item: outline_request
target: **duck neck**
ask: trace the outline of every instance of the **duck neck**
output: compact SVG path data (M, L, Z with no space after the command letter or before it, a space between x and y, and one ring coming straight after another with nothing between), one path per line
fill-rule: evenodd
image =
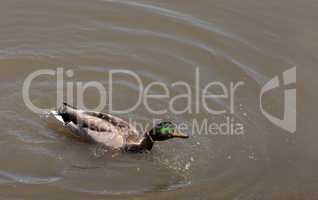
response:
M140 142L141 143L135 144L129 144L125 146L125 151L132 152L137 152L141 153L147 151L151 151L152 147L153 147L154 141L151 136L149 132L146 132L144 136Z
M152 139L151 134L150 132L146 132L143 139L142 140L140 144L141 147L146 150L150 151L152 149L154 142L153 137Z

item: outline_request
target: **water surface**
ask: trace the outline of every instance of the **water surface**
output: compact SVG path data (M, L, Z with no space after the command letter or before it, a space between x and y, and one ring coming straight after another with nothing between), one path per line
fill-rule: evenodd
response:
M317 17L318 2L311 0L298 1L294 0L265 1L203 0L195 1L177 0L163 1L95 0L88 1L76 0L2 0L0 10L0 146L0 199L204 199L317 199L317 135L315 130L316 86L318 39ZM100 81L107 87L107 72L111 69L128 69L138 74L144 83L159 81L169 84L176 81L184 81L195 87L194 75L196 67L200 68L201 85L214 81L220 81L228 85L232 82L244 81L245 85L237 94L235 101L236 112L232 117L245 125L245 134L240 136L210 135L192 133L189 141L170 141L157 144L152 153L143 155L111 155L97 156L95 146L78 143L48 128L40 116L31 112L24 104L22 96L23 81L32 72L39 69L56 69L60 67L73 70L75 75L66 81ZM263 85L273 77L295 66L297 67L297 131L293 135L270 123L260 112L258 94ZM55 107L56 85L55 77L42 77L32 82L31 101L38 106L50 108ZM178 115L168 114L157 116L150 114L143 106L133 112L119 117L130 118L144 124L155 118L168 118L177 122L191 123L192 119L213 121L216 117L204 112ZM116 82L114 96L115 107L121 108L134 103L138 88L133 81L123 77ZM282 89L265 100L270 111L282 116ZM98 102L96 92L92 91L85 98L85 103L93 108ZM230 102L211 100L212 107L228 109ZM168 106L169 101L155 101L151 105L158 109ZM172 88L172 93L178 94L179 90Z

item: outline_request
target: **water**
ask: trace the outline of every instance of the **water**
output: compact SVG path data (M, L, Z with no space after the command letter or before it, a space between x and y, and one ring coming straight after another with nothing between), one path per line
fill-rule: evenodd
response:
M298 1L294 0L266 1L223 1L215 0L185 1L69 0L50 1L46 0L3 0L0 9L0 111L1 115L0 126L0 199L189 199L317 199L318 178L317 173L317 137L315 124L316 94L314 89L318 84L316 74L318 29L316 24L318 3L312 0ZM228 85L232 82L244 81L245 85L236 95L234 119L245 125L244 135L234 136L197 134L189 132L191 139L184 141L175 140L157 144L152 153L142 155L98 154L96 147L71 140L47 127L42 116L33 113L25 106L22 96L22 88L25 78L32 72L39 69L55 69L59 67L74 70L74 76L67 81L99 81L107 85L106 73L111 69L128 69L138 74L144 83L159 81L169 84L178 81L185 81L195 87L195 68L200 68L200 84L204 85L212 81L220 81ZM291 134L272 124L262 114L258 105L258 94L263 85L273 77L295 66L297 67L297 132ZM32 82L31 97L33 104L51 109L55 106L56 84L54 77L44 76ZM149 113L143 106L133 112L121 115L125 119L131 118L141 123L146 123L158 117L191 124L192 120L222 120L203 111L196 114L175 115L170 113L158 116ZM130 79L122 77L115 80L114 107L122 108L135 102L138 86ZM266 99L268 110L281 116L283 106L281 90ZM88 91L84 102L93 108L98 102L96 91ZM214 108L230 108L229 101L210 100ZM154 108L167 108L169 101L152 101ZM178 94L183 89L171 88L172 94Z

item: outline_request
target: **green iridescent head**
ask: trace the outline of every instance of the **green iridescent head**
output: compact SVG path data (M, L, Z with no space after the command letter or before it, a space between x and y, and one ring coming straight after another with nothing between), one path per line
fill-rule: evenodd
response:
M181 138L185 139L190 137L189 136L185 134L178 132L175 125L171 122L162 122L158 124L150 131L150 135L154 141L162 141L167 140L173 138Z

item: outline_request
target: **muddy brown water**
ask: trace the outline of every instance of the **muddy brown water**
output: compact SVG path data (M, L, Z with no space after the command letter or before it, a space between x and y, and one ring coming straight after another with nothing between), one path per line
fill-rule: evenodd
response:
M318 2L313 0L243 1L200 0L196 1L180 0L158 1L102 0L52 0L1 0L0 12L0 199L196 199L289 199L318 199L317 157L316 104L318 35L317 18ZM75 76L65 79L69 82L82 81L98 81L107 86L107 73L112 69L128 69L139 75L144 83L157 81L169 84L178 81L184 81L195 88L195 71L198 66L200 73L200 84L204 85L212 81L219 81L229 87L230 83L245 82L235 95L235 113L216 117L206 112L176 114L169 112L158 116L150 113L144 106L138 107L134 112L118 115L125 119L132 119L144 124L156 118L169 119L179 123L184 122L192 126L193 118L201 122L208 118L208 123L224 122L228 116L236 122L244 125L244 134L238 135L210 134L198 134L189 130L191 137L188 141L173 140L156 144L152 153L133 155L107 154L99 156L95 146L83 144L70 139L47 127L42 116L31 112L23 102L22 89L24 81L29 74L40 69L55 70L59 67L73 71ZM297 132L290 133L274 125L262 113L259 106L259 93L264 84L275 76L297 66ZM56 103L56 79L52 76L42 76L31 82L30 97L33 103L44 108L54 108ZM113 103L115 107L122 108L135 102L138 87L131 77L119 77L114 82ZM267 111L281 117L283 110L283 89L269 94L265 100ZM98 102L98 94L92 89L85 93L84 102L92 109ZM209 105L216 109L228 109L230 105L229 99L209 99ZM169 99L159 101L155 100L149 103L155 109L161 109L169 106ZM171 88L172 94L177 94L185 89ZM181 101L177 106L186 105Z

